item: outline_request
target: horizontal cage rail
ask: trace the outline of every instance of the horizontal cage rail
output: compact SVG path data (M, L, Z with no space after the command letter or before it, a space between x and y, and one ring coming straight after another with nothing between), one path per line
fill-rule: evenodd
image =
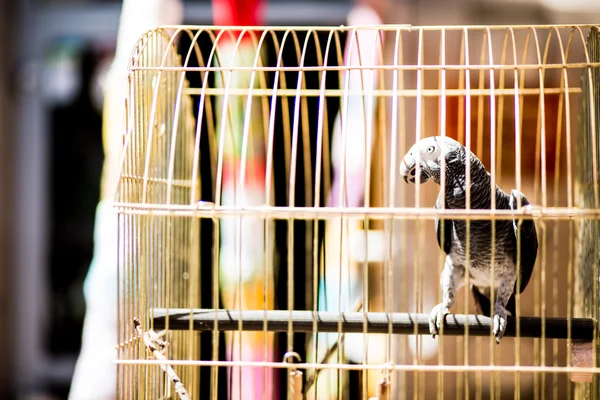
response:
M460 374L467 372L497 372L512 373L516 372L529 373L600 373L600 368L590 367L548 366L518 365L505 366L501 365L441 365L409 364L375 363L371 364L323 363L300 363L284 362L250 361L196 360L190 360L180 359L167 361L151 359L115 359L114 364L143 366L156 365L187 366L207 367L211 366L222 367L233 367L237 366L257 368L297 369L342 370L347 371L356 370L395 371L428 372L444 372Z
M357 370L383 371L430 372L443 372L459 374L467 372L496 372L513 373L517 372L538 374L543 373L600 373L600 368L592 367L541 366L521 365L504 366L500 365L447 365L401 364L381 363L367 364L323 363L303 363L281 362L255 361L189 360L179 359L175 360L131 359L116 359L113 363L121 365L136 365L140 366L159 365L208 367L212 366L221 367L233 367L237 366L255 368L297 369L340 370L348 371Z
M576 87L564 88L556 88L552 87L536 89L534 88L520 88L506 87L508 88L480 89L455 89L451 88L439 89L373 89L355 90L333 89L311 89L253 88L194 88L186 89L185 93L191 95L214 95L245 96L251 95L257 97L262 96L297 97L295 96L310 97L345 97L358 96L391 97L397 96L412 97L422 96L427 97L438 97L445 94L447 97L458 96L464 96L468 94L475 96L495 96L534 95L538 96L542 93L549 95L562 93L577 94L581 93L581 88Z
M390 24L359 26L342 25L338 26L311 25L288 25L284 26L272 25L241 25L237 26L195 25L170 25L166 24L158 27L164 29L183 30L181 29L208 31L213 30L256 31L262 31L267 29L274 32L301 31L362 31L366 30L391 31L432 31L439 32L440 30L451 31L477 31L520 30L525 30L532 31L542 29L550 30L553 29L581 29L594 27L598 24L536 24L532 25L520 24L476 25L425 25L397 24Z
M515 212L511 210L467 209L435 209L431 207L412 208L408 207L296 207L274 206L218 206L211 203L201 202L197 205L132 203L117 202L113 204L119 214L158 216L219 218L224 217L245 217L277 219L323 219L344 217L378 219L424 219L447 218L467 220L479 220L492 219L496 220L529 219L547 219L564 220L581 218L590 219L600 219L600 209L591 209L560 207L527 207Z
M173 330L190 330L190 322L194 331L212 331L215 327L220 331L233 331L241 329L243 331L259 331L284 332L288 331L312 333L316 324L316 332L322 332L367 333L422 334L429 335L429 315L421 313L345 312L329 312L270 310L220 310L216 311L207 309L168 309L154 308L154 329L166 329L167 324ZM552 339L592 340L594 336L594 320L590 318L571 318L569 338L569 319L560 317L520 317L520 338L542 338L542 326L545 325L545 338ZM450 314L445 317L443 335L464 336L466 327L470 336L490 336L493 324L492 318L476 315ZM516 337L516 318L509 316L504 337Z
M568 69L576 69L600 67L600 62L575 62L571 63L505 64L448 64L444 65L436 64L424 64L420 65L408 64L359 66L359 65L298 66L204 66L200 67L180 66L134 66L129 69L133 72L144 71L205 72L223 72L223 73L235 71L260 72L318 72L331 71L335 72L352 70L361 71L422 71L426 70L438 72L441 70L455 70L459 71L472 70L498 71L507 70L541 70Z

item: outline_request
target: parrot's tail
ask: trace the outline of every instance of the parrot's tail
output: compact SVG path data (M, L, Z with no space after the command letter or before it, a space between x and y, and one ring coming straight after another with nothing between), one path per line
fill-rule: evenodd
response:
M476 307L478 313L485 316L490 317L491 306L490 301L488 296L480 292L478 288L474 286L471 287ZM514 294L510 298L506 307L506 310L510 312L512 316L516 316L516 304Z

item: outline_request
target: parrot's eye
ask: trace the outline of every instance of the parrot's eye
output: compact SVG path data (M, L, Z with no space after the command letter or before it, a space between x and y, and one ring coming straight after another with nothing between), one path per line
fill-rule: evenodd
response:
M433 146L429 146L427 149L427 153L429 153L429 154L434 152L435 151L435 147Z

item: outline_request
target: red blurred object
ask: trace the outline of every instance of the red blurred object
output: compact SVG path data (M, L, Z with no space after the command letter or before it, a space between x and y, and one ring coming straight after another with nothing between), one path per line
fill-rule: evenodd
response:
M265 0L212 0L213 16L213 22L215 25L232 26L253 26L264 25L264 11L267 1ZM236 41L241 31L232 31L232 35L224 34L221 40L229 40ZM251 36L247 34L243 37L243 41L251 40ZM260 35L260 32L254 31L257 37Z
M212 0L213 12L213 20L215 25L253 26L262 25L264 24L264 9L266 5L266 0Z

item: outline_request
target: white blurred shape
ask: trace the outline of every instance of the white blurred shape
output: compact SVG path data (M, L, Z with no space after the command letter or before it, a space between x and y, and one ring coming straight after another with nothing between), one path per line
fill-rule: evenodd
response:
M366 230L366 237L364 230L358 229L360 230L350 231L350 257L353 262L385 262L388 258L388 245L389 241L388 236L384 231L376 230Z

